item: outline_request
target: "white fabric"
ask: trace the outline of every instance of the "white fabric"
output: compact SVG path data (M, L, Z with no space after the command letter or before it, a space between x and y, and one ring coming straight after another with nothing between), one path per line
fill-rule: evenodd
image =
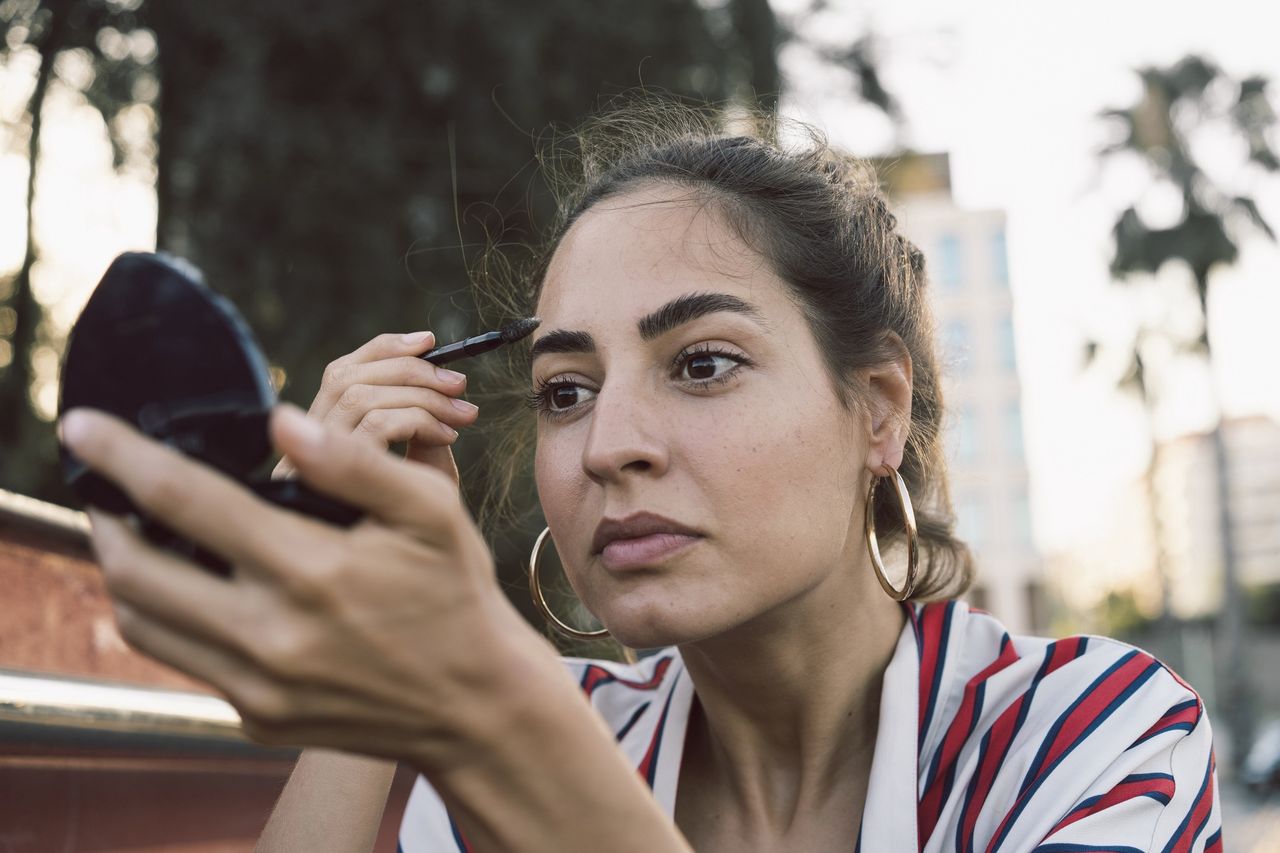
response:
M909 607L908 620L884 677L876 747L859 836L851 834L850 847L875 853L937 853L955 850L1018 851L1221 851L1221 824L1209 722L1195 693L1167 668L1130 646L1098 636L1061 640L1009 636L996 620L957 601ZM619 746L650 784L666 813L673 815L686 727L695 692L677 650L667 649L633 666L568 658L565 663L619 739ZM468 850L427 780L419 777L405 814L400 837L403 852Z

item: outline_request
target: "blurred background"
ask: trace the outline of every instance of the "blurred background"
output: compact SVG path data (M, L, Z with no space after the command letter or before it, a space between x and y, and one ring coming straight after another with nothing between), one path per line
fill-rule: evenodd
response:
M280 396L307 407L327 363L381 332L433 329L443 341L479 331L466 270L488 243L531 240L552 211L534 156L552 124L574 125L610 96L640 87L723 104L727 126L743 107L760 107L822 127L839 147L874 160L906 231L925 251L946 359L953 491L962 532L978 552L979 581L968 597L1020 633L1114 635L1152 650L1201 691L1215 724L1229 850L1280 850L1280 496L1280 208L1278 12L1249 0L1200 3L1082 1L1052 8L1003 0L958 4L917 0L671 0L577 3L225 0L0 0L0 850L248 850L292 757L251 747L204 688L135 655L119 639L85 545L83 520L60 481L52 426L65 336L100 275L119 251L158 248L189 257L243 312L269 358ZM505 580L522 586L521 562L541 523L527 494L524 520L494 539ZM471 499L483 490L484 435L464 435L457 450ZM139 835L128 802L169 815Z

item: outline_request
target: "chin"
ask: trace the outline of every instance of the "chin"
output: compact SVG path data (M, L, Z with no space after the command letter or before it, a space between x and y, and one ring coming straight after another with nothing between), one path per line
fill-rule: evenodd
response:
M713 623L708 618L709 614L697 612L696 608L675 610L668 605L652 606L616 607L601 620L615 640L627 647L637 649L648 649L682 645L702 640L721 632L724 628Z

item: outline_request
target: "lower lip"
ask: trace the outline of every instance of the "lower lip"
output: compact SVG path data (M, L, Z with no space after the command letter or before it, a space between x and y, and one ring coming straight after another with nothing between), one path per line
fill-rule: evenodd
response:
M612 570L637 568L651 565L682 550L702 538L684 534L660 533L641 537L613 540L602 550L602 559L606 568Z

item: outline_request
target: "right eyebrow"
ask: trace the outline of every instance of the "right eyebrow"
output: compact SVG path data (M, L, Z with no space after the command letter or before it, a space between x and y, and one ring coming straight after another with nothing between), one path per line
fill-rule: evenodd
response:
M591 334L580 331L555 330L540 338L532 344L529 354L530 363L539 356L548 353L593 353L597 350Z

